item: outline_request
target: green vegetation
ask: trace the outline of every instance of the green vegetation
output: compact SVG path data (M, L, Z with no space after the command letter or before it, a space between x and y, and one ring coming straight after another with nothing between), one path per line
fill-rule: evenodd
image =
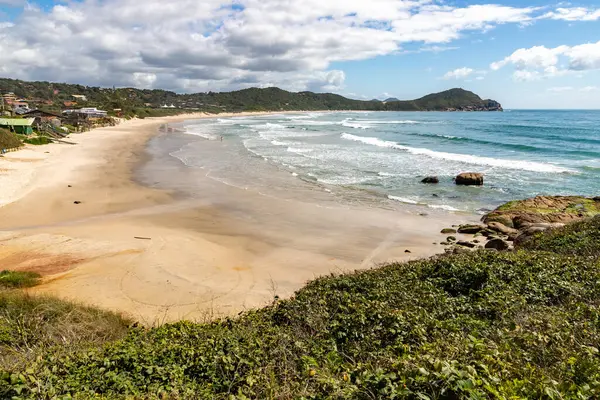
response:
M0 149L8 149L17 148L23 146L17 135L10 131L5 129L0 128Z
M411 399L504 398L584 399L600 397L600 285L600 218L553 231L528 244L528 249L505 253L483 251L386 266L373 270L316 279L288 300L276 300L271 306L208 324L182 322L155 328L131 328L126 338L77 351L46 350L44 356L6 370L0 381L0 398L49 398L61 396L114 398L241 399L361 399L402 398ZM564 247L580 247L581 251L565 251Z
M560 254L590 256L598 256L598 249L600 249L600 216L570 224L562 228L548 231L543 234L538 234L531 240L523 243L522 247L531 250L549 250Z
M41 277L39 274L33 272L21 271L11 271L5 270L0 272L0 288L25 288L35 286L38 284Z
M0 290L0 368L4 371L25 369L36 364L38 359L45 357L48 361L76 351L82 352L125 336L129 322L118 315L45 296L32 296L17 290ZM7 393L19 394L19 383L7 384L12 379L3 371L4 387L0 391L0 398L11 398Z
M22 138L23 143L25 143L33 145L43 145L47 144L52 143L51 139L45 136L32 136L20 135L18 136Z
M307 110L361 110L384 111L415 111L457 109L497 109L499 104L491 100L483 100L474 93L461 89L453 89L423 97L418 100L383 102L377 100L367 101L353 100L335 94L306 92L293 93L277 88L253 88L230 92L214 93L177 94L173 92L161 90L143 90L131 88L115 88L111 89L59 83L41 82L31 82L0 78L0 92L13 92L18 96L37 101L42 106L50 111L59 111L65 101L74 101L73 95L83 95L87 97L87 102L79 102L78 106L97 107L108 111L110 115L117 115L128 117L136 115L141 117L169 115L196 110L213 113L226 112L253 111ZM175 109L161 109L163 105L175 105Z

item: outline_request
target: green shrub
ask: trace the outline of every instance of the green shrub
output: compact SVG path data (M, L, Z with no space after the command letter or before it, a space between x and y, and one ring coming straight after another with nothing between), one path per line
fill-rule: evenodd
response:
M283 399L474 398L588 398L600 396L600 359L597 348L600 341L600 262L594 258L532 252L496 253L482 251L402 264L394 264L373 270L314 280L293 297L263 309L244 313L236 319L227 319L207 324L183 322L151 329L134 328L127 337L99 349L65 354L48 352L43 359L24 368L7 370L0 381L0 396L30 398L75 395L85 398L100 395L109 398L232 398Z
M24 137L23 142L28 144L35 145L43 145L47 144L52 143L51 139L45 136L36 136L32 137Z
M550 230L537 235L531 240L523 243L521 247L525 249L534 250L550 251L561 254L579 255L596 256L600 256L600 215L593 218L569 224L562 228Z
M34 286L39 283L40 275L32 272L12 271L5 270L0 272L0 288L25 288Z

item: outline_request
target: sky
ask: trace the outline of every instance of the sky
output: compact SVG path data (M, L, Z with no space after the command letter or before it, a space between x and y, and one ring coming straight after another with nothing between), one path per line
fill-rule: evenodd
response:
M388 98L410 99L455 87L461 87L502 103L505 108L600 109L600 3L596 0L561 2L502 0L491 1L413 0L240 0L229 2L218 0L63 0L0 0L0 77L75 83L87 85L168 89L181 93L234 90L243 88L276 86L293 91L332 92L359 99Z

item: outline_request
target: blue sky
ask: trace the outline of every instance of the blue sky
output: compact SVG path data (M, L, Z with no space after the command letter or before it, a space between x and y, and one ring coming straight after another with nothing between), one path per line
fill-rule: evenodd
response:
M73 2L0 0L0 76L39 80L63 81L93 85L162 88L182 92L230 90L253 86L278 86L291 90L330 91L357 98L395 97L409 99L454 87L461 87L501 102L507 108L600 108L600 4L591 0L568 3L506 0L502 1L365 0L239 0L233 3L219 0L179 0L167 3L161 0L102 0Z

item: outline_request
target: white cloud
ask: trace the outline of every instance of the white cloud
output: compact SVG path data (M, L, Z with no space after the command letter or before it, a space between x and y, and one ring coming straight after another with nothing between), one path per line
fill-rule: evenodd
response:
M600 90L600 88L599 88L595 86L587 86L580 89L578 90L581 92L592 92Z
M573 46L568 46L564 45L553 48L548 48L544 46L536 46L529 48L522 48L517 50L502 60L493 63L489 66L493 70L498 70L509 65L513 65L516 70L512 76L517 80L533 80L567 75L592 70L600 69L600 41L593 43L589 43Z
M574 88L570 86L563 86L561 87L551 87L547 89L547 91L552 92L560 93L561 92L571 91L575 89Z
M443 77L445 79L464 79L471 75L471 74L475 72L473 69L465 67L461 68L459 68L452 71L447 72Z
M577 7L573 8L558 8L554 11L549 12L540 17L549 19L571 21L594 21L600 19L600 9L596 10L589 10L585 8L581 7Z
M484 76L479 76L474 79L478 80L484 80L485 79Z
M294 90L305 89L335 91L344 88L344 71L330 69L331 63L364 59L401 52L403 44L416 42L421 46L418 51L438 52L454 49L449 43L471 32L486 32L499 25L531 23L541 18L556 18L545 9L484 4L464 7L441 5L431 0L231 0L179 0L168 2L161 0L105 0L66 1L45 11L27 2L23 14L15 20L13 26L0 23L0 73L17 78L77 82L88 84L151 87L162 87L181 91L224 90L243 87L275 85ZM584 57L572 47L572 69L586 69L598 62ZM588 19L592 12L585 9L586 14L570 11L571 18ZM23 0L0 0L0 4L15 4Z

